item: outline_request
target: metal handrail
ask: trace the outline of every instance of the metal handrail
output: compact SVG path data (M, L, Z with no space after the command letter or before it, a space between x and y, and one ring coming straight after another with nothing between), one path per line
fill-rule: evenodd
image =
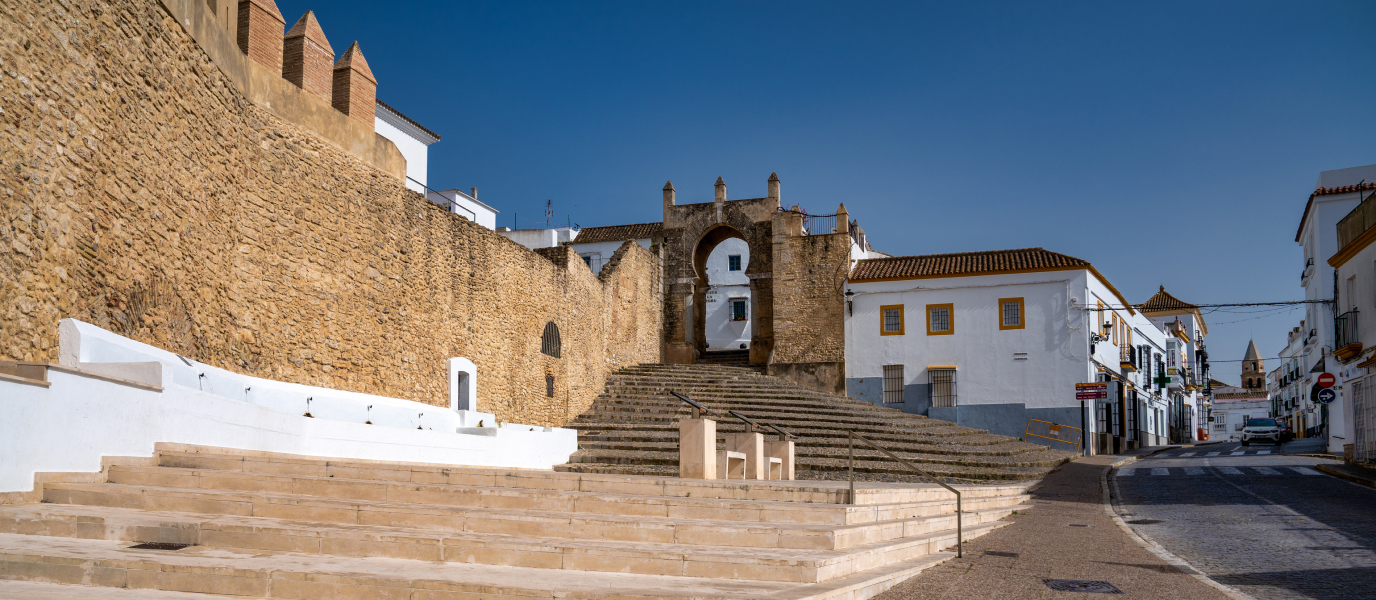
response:
M458 204L456 198L451 198L446 196L441 192L428 187L423 183L416 180L408 175L407 179L419 185L428 191L437 195L449 202L448 208L452 211L452 209L457 208L463 210L471 215L468 220L476 223L476 213L469 209Z
M698 411L697 415L700 416L705 414L715 416L719 416L719 414L706 407L683 394L671 390L670 393L681 401L689 405Z
M850 430L848 440L850 492L850 505L856 505L856 499L854 473L854 440L857 439L928 478L952 493L956 496L957 506L956 510L958 558L963 557L963 512L961 492L946 484L930 474L914 465L910 462L897 456L864 437Z

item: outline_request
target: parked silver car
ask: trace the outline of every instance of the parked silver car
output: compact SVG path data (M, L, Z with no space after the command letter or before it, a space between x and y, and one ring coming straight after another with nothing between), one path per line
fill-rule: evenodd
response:
M1253 441L1268 441L1277 445L1281 444L1284 433L1283 428L1272 418L1248 419L1242 431L1241 445L1247 446Z

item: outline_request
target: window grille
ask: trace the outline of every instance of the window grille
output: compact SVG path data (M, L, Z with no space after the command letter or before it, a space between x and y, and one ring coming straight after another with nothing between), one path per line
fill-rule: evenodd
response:
M741 255L728 255L728 271L741 271Z
M554 377L551 375L546 375L546 393L547 397L552 398L554 397Z
M928 334L948 334L953 332L952 305L948 304L944 305L928 305Z
M904 403L904 388L903 365L885 365L883 368L883 403L890 404Z
M881 313L881 335L904 335L904 328L903 305L886 305L880 307Z
M929 383L928 388L931 407L953 407L957 405L956 377L956 369L936 369L928 368Z
M746 300L743 299L731 300L731 312L733 321L743 321L747 320L747 305Z
M1020 303L1015 301L1006 301L1002 303L1002 325L1005 327L1016 327L1022 325L1022 307Z
M557 358L561 358L561 345L560 334L557 326L551 320L545 327L542 339L542 347L541 352L547 355Z

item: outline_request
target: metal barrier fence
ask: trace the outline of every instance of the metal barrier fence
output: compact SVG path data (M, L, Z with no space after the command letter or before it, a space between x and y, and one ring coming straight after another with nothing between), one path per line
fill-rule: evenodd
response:
M824 235L836 233L837 229L837 215L805 215L803 219L803 228L805 235Z
M1076 450L1080 449L1083 439L1083 431L1079 428L1066 425L1062 425L1035 419L1029 419L1025 434L1026 438L1036 437L1069 444Z

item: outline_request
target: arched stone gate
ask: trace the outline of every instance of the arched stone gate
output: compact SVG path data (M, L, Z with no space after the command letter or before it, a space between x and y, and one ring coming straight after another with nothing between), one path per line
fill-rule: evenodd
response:
M740 238L748 244L750 257L745 273L750 281L752 334L750 348L750 363L769 366L767 372L830 391L844 392L844 361L843 282L849 270L851 251L848 216L841 206L831 231L805 232L803 214L796 209L782 210L778 175L770 174L767 197L727 201L726 184L718 177L713 203L678 205L672 182L663 188L663 250L666 291L665 297L663 361L689 365L706 351L706 261L713 248L725 239Z

